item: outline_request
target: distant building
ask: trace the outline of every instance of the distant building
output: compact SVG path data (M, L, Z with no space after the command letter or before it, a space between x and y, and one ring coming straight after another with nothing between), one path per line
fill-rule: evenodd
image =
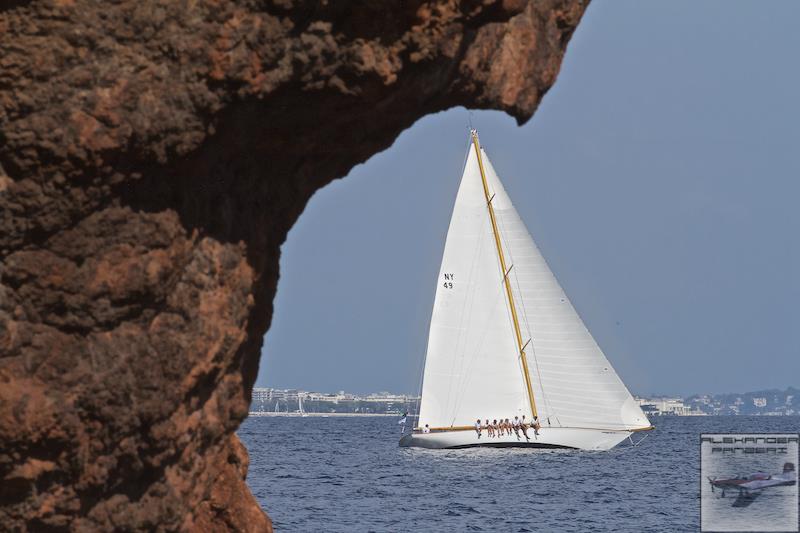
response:
M761 408L766 407L767 403L767 402L766 398L760 397L756 397L758 398L753 398L753 403L755 407Z
M686 406L682 398L636 398L637 403L639 404L645 414L649 415L664 416L681 416L700 415L705 413L692 410L691 406Z

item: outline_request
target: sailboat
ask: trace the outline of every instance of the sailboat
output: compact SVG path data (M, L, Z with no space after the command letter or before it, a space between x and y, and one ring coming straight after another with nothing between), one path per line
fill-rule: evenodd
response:
M471 130L468 152L447 235L430 324L417 426L400 440L400 445L429 448L502 447L569 448L588 450L609 450L636 432L652 429L650 422L610 364L560 286L515 209L481 144L476 130ZM503 431L501 436L488 436L486 421L523 418L532 426L535 420L539 429Z
M298 396L299 413L301 417L305 417L308 416L304 409L302 400L303 396L299 395Z

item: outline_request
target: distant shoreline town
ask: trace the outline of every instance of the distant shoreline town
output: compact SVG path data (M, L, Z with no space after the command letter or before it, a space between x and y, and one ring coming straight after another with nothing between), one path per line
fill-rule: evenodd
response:
M306 414L349 415L398 415L408 412L415 412L419 398L415 396L394 394L387 392L382 392L365 395L357 395L341 391L334 393L312 392L295 389L253 388L250 415L283 415Z
M253 388L250 414L256 416L261 415L290 416L303 414L352 416L381 415L400 415L404 413L416 413L419 397L381 392L365 395L358 395L341 391L334 393L311 392L295 389ZM685 398L660 396L636 397L636 400L647 415L656 416L756 415L769 416L800 415L800 390L790 387L785 390L774 389L743 393L693 395Z

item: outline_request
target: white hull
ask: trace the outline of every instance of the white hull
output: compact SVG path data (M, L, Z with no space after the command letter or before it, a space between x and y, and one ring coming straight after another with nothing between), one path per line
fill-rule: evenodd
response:
M528 430L529 441L520 433L519 437L513 433L499 437L489 437L484 430L480 438L474 430L446 431L437 431L425 434L417 432L402 437L400 441L400 447L418 447L434 449L448 449L474 447L518 447L541 448L566 448L601 451L611 449L631 435L630 431L608 431L596 429L568 428L558 428L549 427L540 429L537 437L532 429Z

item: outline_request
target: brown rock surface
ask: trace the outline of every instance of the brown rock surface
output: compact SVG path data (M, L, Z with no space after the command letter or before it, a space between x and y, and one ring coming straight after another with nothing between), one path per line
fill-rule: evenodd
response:
M277 282L279 246L314 191L388 146L401 131L423 115L457 105L505 110L524 122L557 76L565 47L587 4L580 0L349 1L167 0L6 0L0 6L0 525L22 531L169 530L271 530L270 522L246 487L247 454L233 433L246 415Z

